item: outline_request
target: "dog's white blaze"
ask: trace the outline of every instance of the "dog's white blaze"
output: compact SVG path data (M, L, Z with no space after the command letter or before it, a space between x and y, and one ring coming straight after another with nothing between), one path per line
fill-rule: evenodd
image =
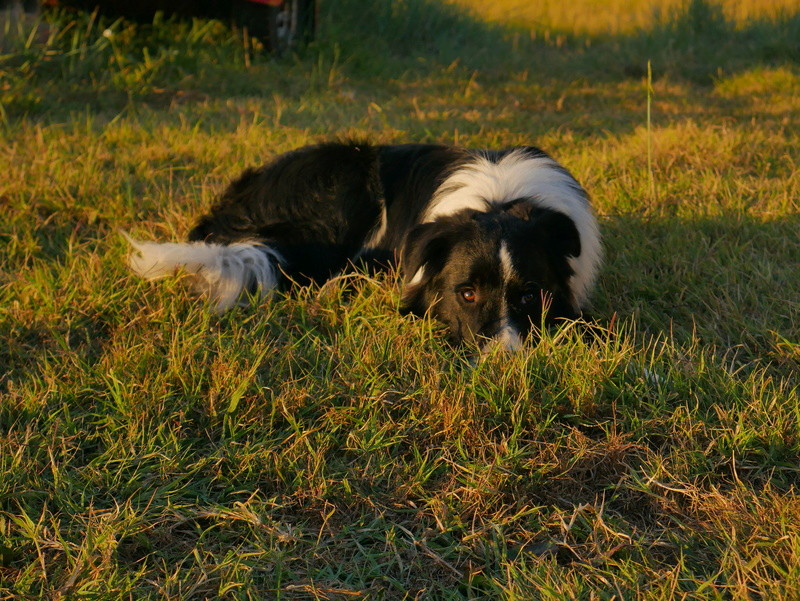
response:
M436 192L424 217L426 222L467 209L485 211L493 204L500 204L520 198L527 198L538 206L563 213L573 220L580 237L581 251L579 257L570 257L568 261L574 272L569 283L576 309L582 307L588 299L602 259L602 250L598 226L584 193L577 182L552 159L545 157L533 157L520 150L514 150L496 163L485 157L477 157L445 179Z
M500 262L502 267L504 284L507 284L510 279L514 276L514 270L512 260L505 241L502 241L500 245L499 256Z
M516 351L522 346L523 341L519 331L510 322L509 317L508 304L506 298L506 292L509 281L514 278L515 272L511 256L508 250L506 242L502 240L499 250L499 259L503 276L502 297L500 313L501 326L498 332L493 338L494 345L498 345L508 351Z
M260 297L264 297L278 285L277 265L282 260L278 252L257 242L242 242L229 245L210 244L205 242L171 243L139 242L126 236L134 250L129 254L128 263L133 272L146 279L153 280L175 274L179 268L196 277L196 287L213 301L218 312L223 312L236 304L244 291L251 283L255 283Z

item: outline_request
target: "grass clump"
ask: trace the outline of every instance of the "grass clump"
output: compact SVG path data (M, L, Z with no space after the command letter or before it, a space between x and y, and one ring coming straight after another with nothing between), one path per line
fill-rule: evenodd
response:
M278 59L256 53L221 22L162 20L146 26L88 15L56 14L44 39L26 38L0 56L3 120L0 149L0 571L0 595L7 598L518 599L794 599L800 578L798 371L800 367L800 265L796 41L797 12L765 3L662 3L620 2L588 24L565 5L550 3L546 22L517 3L470 3L473 11L516 9L487 22L454 6L413 0L399 3L323 3L318 40L299 54ZM594 311L614 335L589 344L573 325L551 333L514 356L495 355L476 366L447 346L436 323L399 317L396 275L357 275L218 317L191 297L178 279L146 285L125 272L119 227L145 238L179 239L232 176L285 150L329 136L366 136L378 142L439 141L478 147L536 143L554 153L590 190L601 220L607 256Z

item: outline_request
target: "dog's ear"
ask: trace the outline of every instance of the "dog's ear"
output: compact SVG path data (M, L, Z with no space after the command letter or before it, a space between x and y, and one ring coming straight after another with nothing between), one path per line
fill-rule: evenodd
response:
M545 247L551 249L556 255L579 257L581 250L581 244L579 234L572 219L560 212L538 206L528 198L519 198L504 204L502 210L512 216L533 223L537 232L537 239L547 243Z
M535 208L531 214L531 219L534 223L537 237L542 241L543 247L555 255L561 257L578 257L581 252L581 242L579 233L572 219L560 212L547 209Z
M545 248L554 254L560 256L579 256L581 251L580 236L572 219L560 212L538 206L529 199L522 198L507 202L502 208L507 214L529 222L533 225L536 240Z
M520 198L508 202L502 205L501 209L509 215L526 221L530 221L532 213L537 210L534 204L527 198Z
M402 260L402 265L405 276L404 289L401 300L400 312L404 315L411 313L420 316L424 315L433 301L429 286L433 278L440 273L448 258L451 244L449 239L440 222L419 224L409 234L403 247Z

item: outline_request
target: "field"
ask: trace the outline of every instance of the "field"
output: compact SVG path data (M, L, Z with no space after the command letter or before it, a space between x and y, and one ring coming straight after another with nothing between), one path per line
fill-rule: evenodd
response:
M282 57L265 57L256 44L218 22L156 18L151 26L70 13L51 14L40 28L8 36L0 65L0 599L31 599L518 600L799 599L800 579L800 10L794 2L627 1L589 2L329 0L321 3L319 38L307 49ZM608 336L590 343L570 324L514 355L496 354L477 364L448 346L436 322L399 317L397 274L357 274L219 317L194 298L178 278L147 284L129 276L120 228L143 239L180 239L237 171L307 142L354 135L379 142L434 141L480 147L535 143L559 158L589 190L601 224L607 257L592 307Z

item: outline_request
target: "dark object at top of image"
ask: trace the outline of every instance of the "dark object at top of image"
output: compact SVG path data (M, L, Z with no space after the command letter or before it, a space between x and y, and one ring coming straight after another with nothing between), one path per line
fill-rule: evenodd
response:
M151 20L155 12L162 11L168 15L213 18L231 22L260 40L268 51L280 54L291 48L304 45L313 39L316 27L317 7L316 0L142 0L135 2L124 0L57 0L48 4L88 10L99 9L102 13L146 22Z

